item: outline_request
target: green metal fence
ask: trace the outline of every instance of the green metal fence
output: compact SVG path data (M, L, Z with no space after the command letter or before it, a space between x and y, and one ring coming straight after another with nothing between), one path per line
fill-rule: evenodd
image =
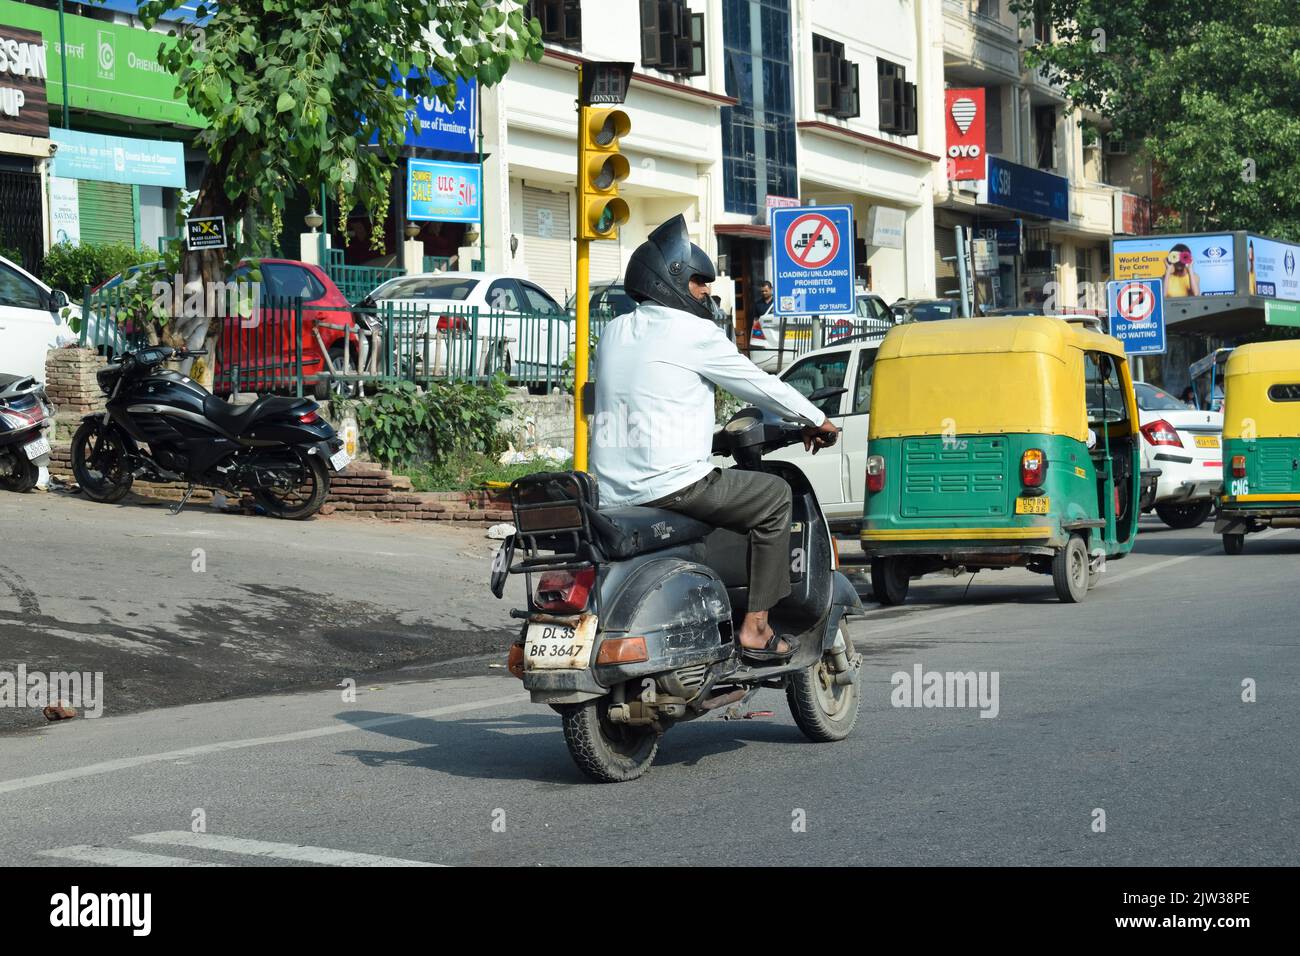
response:
M326 249L323 268L350 303L358 302L387 280L407 274L404 269L395 267L374 267L352 266L344 264L344 251L340 249Z

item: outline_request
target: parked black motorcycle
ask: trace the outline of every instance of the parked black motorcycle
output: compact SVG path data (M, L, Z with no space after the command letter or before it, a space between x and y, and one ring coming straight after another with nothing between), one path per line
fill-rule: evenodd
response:
M836 569L835 547L814 492L800 468L788 462L763 462L763 454L802 441L802 426L766 420L757 408L742 409L715 437L714 454L732 456L738 467L777 474L791 485L793 505L790 539L792 593L772 609L769 622L779 634L799 636L798 649L789 661L758 664L743 658L735 632L747 602L748 538L670 511L638 506L599 511L597 482L584 472L541 473L516 480L510 487L517 533L503 545L493 569L492 592L501 598L509 572L526 575L528 608L511 612L525 621L507 665L537 701L560 712L569 753L585 773L599 782L629 781L647 772L668 727L745 701L762 687L784 689L796 723L808 738L820 742L844 739L854 727L860 706L859 679L861 660L843 626L844 616L863 611L855 589Z
M98 371L98 384L108 397L105 413L85 416L72 441L72 465L75 478L89 499L115 503L127 494L135 478L151 481L189 481L189 488L172 513L179 513L197 484L235 493L250 492L268 514L285 519L303 519L314 515L325 501L330 485L330 469L342 470L350 460L332 426L318 414L318 405L305 398L263 397L248 405L232 405L214 396L186 375L163 367L166 361L204 355L207 350L187 350L158 346L120 354L120 360Z
M52 426L53 415L41 385L33 377L0 374L0 486L11 491L28 491L38 483L40 467L48 466L51 448L45 430Z

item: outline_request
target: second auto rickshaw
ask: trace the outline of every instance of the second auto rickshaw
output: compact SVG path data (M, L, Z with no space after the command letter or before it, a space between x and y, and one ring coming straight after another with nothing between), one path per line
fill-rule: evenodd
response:
M1223 442L1223 489L1215 532L1221 535L1226 555L1242 554L1245 534L1269 527L1300 527L1300 341L1259 342L1238 347L1229 357L1224 370L1225 396Z
M940 569L971 571L1019 566L1052 576L1057 595L1066 602L1082 601L1109 559L1122 557L1132 548L1137 531L1140 478L1139 417L1122 343L1088 325L1044 315L912 323L891 329L880 346L874 368L862 544L871 561L872 586L878 600L891 605L905 600L911 578Z

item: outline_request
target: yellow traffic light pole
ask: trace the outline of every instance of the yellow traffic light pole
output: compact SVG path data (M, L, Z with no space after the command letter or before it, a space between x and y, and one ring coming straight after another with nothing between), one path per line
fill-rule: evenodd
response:
M588 103L583 84L583 67L579 66L577 202L575 320L575 384L574 470L588 470L589 434L585 393L590 377L590 244L593 240L618 239L618 228L629 219L628 204L618 196L619 185L631 173L628 161L619 153L619 140L630 131L630 120L622 110L597 108ZM624 75L623 91L631 72L631 64L621 65ZM623 101L621 93L615 102Z

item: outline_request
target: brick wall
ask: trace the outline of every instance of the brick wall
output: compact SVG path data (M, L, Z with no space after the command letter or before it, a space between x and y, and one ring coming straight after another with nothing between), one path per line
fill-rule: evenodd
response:
M106 364L106 360L96 354L92 349L62 348L48 351L46 361L45 386L47 394L59 417L77 418L95 411L103 411L104 399L96 380L96 372Z

